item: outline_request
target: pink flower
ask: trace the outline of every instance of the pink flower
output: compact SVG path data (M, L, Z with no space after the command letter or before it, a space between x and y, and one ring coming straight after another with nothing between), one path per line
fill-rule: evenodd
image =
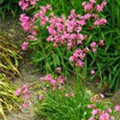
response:
M92 115L88 120L96 120Z
M31 0L30 3L30 5L35 6L38 0Z
M27 49L27 47L29 43L27 42L23 42L21 46L21 49L24 51L28 50Z
M89 105L88 104L88 108L92 108L91 109L95 108L95 105L93 104Z
M16 90L14 94L17 96L19 96L21 92L21 88L20 88Z
M97 1L93 0L90 0L91 3L95 3Z
M59 86L58 89L61 90L64 88L61 86Z
M113 111L111 110L113 109L109 108L104 112L111 113Z
M95 73L95 70L91 70L90 73L92 75L96 74Z
M83 1L82 6L85 6L87 3L88 2L84 2Z
M97 14L93 14L92 16L94 19L98 19L98 15Z
M29 93L25 93L23 96L24 98L28 100L30 96L30 94Z
M73 62L74 61L74 57L72 56L69 58L70 62Z
M39 79L40 81L44 81L45 79L45 77L40 77Z
M70 97L74 97L74 93L70 93L69 95Z
M28 108L28 104L27 103L23 103L22 106L23 109L27 109Z
M100 120L110 120L110 115L106 112L104 112L100 114L99 119Z
M28 3L25 3L24 0L21 0L19 3L20 7L21 5L22 10L26 10L28 7Z
M56 80L52 79L49 81L51 85L55 86L56 84Z
M84 4L84 12L91 11L92 11L93 7L93 3L86 3L88 4Z
M97 49L96 48L92 48L93 53L96 53L97 51Z
M103 10L103 6L99 5L98 6L97 4L96 9L98 12L102 12Z
M100 92L99 97L102 99L106 97L101 93Z
M42 100L45 98L44 94L40 94L42 95L39 95L39 99Z
M97 43L95 42L93 42L89 45L93 48L97 46Z
M100 39L99 44L100 46L104 46L105 44L104 45L104 40Z
M85 52L89 52L90 50L87 45L84 50Z
M92 14L88 13L84 15L83 18L83 19L88 20L86 19L90 19L91 15Z
M59 84L63 84L65 80L63 76L60 75L58 78L58 80Z
M45 78L47 81L51 81L52 80L52 76L49 74L45 76Z
M94 109L92 112L92 114L93 116L97 114L99 115L101 112L101 110L99 109Z
M79 24L82 26L86 24L86 22L83 18L83 20L79 20L78 23Z
M116 110L114 111L120 111L120 105L116 105L114 109Z
M57 67L56 70L57 72L61 72L61 67Z
M107 20L103 18L96 20L94 23L95 26L105 25L107 22Z

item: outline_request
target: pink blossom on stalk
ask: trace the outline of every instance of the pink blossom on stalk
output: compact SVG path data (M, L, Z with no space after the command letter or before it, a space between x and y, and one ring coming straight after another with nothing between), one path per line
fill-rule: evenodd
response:
M59 86L58 89L61 90L64 88L61 86Z
M94 109L92 112L92 114L93 116L97 114L99 115L101 112L101 110L99 109Z
M84 10L84 12L91 11L93 10L93 3L85 3L87 4L83 4Z
M74 61L74 57L72 56L69 58L70 62L73 62Z
M106 97L101 93L100 92L99 97L102 99Z
M30 93L26 93L22 96L26 99L29 99L30 95Z
M26 10L28 7L28 3L25 3L24 0L22 0L19 2L19 6L21 6L22 10Z
M27 50L27 46L30 44L27 42L23 42L21 46L21 48L24 52L25 51Z
M86 22L83 18L83 20L79 20L78 23L79 24L82 26L83 26L87 23Z
M95 97L92 96L90 99L91 102L95 102Z
M52 78L53 77L49 74L45 76L45 79L48 81L50 81Z
M89 45L93 48L97 46L97 43L95 42L93 42Z
M104 112L100 114L99 119L100 120L110 120L110 115L106 112Z
M21 88L23 90L27 90L27 85L24 84Z
M94 19L98 19L98 15L97 14L93 14L92 16Z
M90 0L91 3L95 3L97 1L93 0Z
M100 39L99 44L100 46L104 46L105 44L104 45L104 40Z
M110 120L115 120L115 118L116 117L112 116L111 115Z
M96 20L94 23L95 26L105 25L107 22L107 20L103 18Z
M74 97L74 93L70 93L69 95L70 97Z
M89 106L88 104L88 108L92 108L91 109L95 108L95 105L94 104L90 104Z
M42 95L39 95L39 99L42 100L45 98L44 94L40 94Z
M102 4L101 2L101 6L105 7L107 3L106 0L103 0Z
M57 72L61 72L62 68L61 70L61 67L57 67L56 70Z
M82 6L85 6L87 3L88 2L82 2Z
M52 79L49 81L51 85L55 86L56 84L56 80Z
M37 40L37 38L33 35L28 35L28 38L31 40Z
M90 73L92 75L96 74L95 73L95 70L91 70Z
M28 108L28 104L27 103L23 103L21 107L24 109L27 109Z
M92 48L93 53L96 53L97 52L97 48Z
M40 81L44 81L45 79L45 77L40 77L39 79Z
M30 5L35 6L38 0L31 0L30 3Z
M58 78L58 80L59 84L63 84L65 80L63 76L60 75Z
M103 6L99 5L98 6L97 4L96 9L98 12L102 12L103 10Z
M16 90L14 94L17 96L19 96L21 92L21 88L20 88Z
M90 50L87 45L84 50L85 52L89 52Z
M113 111L111 110L113 109L109 108L104 112L111 113Z
M92 115L88 120L96 120Z
M22 9L23 10L28 10L26 9L30 6L35 6L38 0L20 0L19 5Z
M82 19L88 20L89 18L90 20L91 15L92 14L88 13L84 15Z
M114 111L120 111L120 105L116 105L114 109L116 110Z

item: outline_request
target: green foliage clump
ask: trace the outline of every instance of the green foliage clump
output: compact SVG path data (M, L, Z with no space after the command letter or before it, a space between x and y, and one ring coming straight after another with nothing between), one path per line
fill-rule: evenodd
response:
M102 94L98 95L95 95L85 88L82 87L77 85L73 85L73 87L65 85L62 89L56 89L54 90L50 89L46 91L44 97L43 96L38 100L38 104L36 104L35 108L35 112L38 119L53 120L88 120L92 116L95 118L95 120L99 119L99 115L100 115L103 115L101 114L110 109L112 112L109 113L109 116L113 116L117 113L111 110L113 106L112 103L107 99L103 99L102 96L103 98ZM97 114L93 115L91 114L95 111L96 111L99 110L100 112L98 116ZM94 106L90 108L89 107L89 106ZM43 93L42 91L39 93Z
M10 14L14 17L18 15L19 12L20 14L20 10L18 4L19 0L0 0L0 18L4 18L3 19L9 15L10 17Z
M7 75L12 76L12 77L16 75L20 76L20 73L18 69L19 62L18 62L20 58L21 60L21 56L19 55L19 51L16 45L13 44L8 42L1 39L0 42L0 72L5 73Z
M96 69L96 73L94 77L92 77L93 81L95 78L95 77L99 78L102 84L108 84L108 89L109 89L113 91L119 90L118 89L120 85L120 73L119 75L120 69L120 50L120 21L119 23L120 15L120 1L116 0L107 0L107 5L105 10L104 13L106 16L107 20L107 24L104 28L103 31L99 30L99 34L101 34L101 35L105 41L105 48L103 49L99 49L98 54L94 57L92 57L92 61L90 66L88 67Z

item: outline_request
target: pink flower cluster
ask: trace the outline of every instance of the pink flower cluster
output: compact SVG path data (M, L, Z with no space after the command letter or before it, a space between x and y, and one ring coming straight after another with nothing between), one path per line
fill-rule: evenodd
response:
M107 23L106 19L102 18L103 19L97 19L94 23L95 26L105 25Z
M23 42L21 46L21 48L24 52L25 51L27 50L27 46L30 44L27 42Z
M20 0L19 5L22 9L23 10L28 10L26 9L30 6L35 6L38 0Z
M91 113L91 118L90 116L89 120L115 120L114 116L113 118L113 113L119 111L120 111L120 105L115 106L115 107L112 111L112 109L108 107L104 108L104 104L103 104L102 100L104 97L104 95L102 94L100 94L94 97L91 97L91 100L92 104L88 105L88 108L92 110ZM102 106L101 108L99 105L100 108L97 107L98 104L101 104ZM103 110L102 108L103 106Z
M35 40L36 42L37 38L35 37L37 34L37 26L34 26L35 22L35 19L31 18L25 14L21 14L20 17L20 19L19 19L21 23L22 28L26 31L30 33L30 35L28 35L28 38L31 40ZM26 46L28 45L25 45L29 43L26 42L25 41L21 47L24 51L24 48L26 51Z
M53 91L57 89L60 90L64 89L63 88L63 86L62 86L65 82L65 78L61 75L60 74L57 78L53 78L51 74L49 74L43 77L41 77L39 78L41 82L45 83L45 86L46 86L46 82L47 83L47 87L48 85L49 87L50 88L46 87L43 87L43 92L39 95L39 99L42 100L45 98L45 95L48 90L49 89L53 88L52 89ZM59 66L57 69L61 71L56 71L58 72L62 71L61 70Z
M29 88L25 85L22 86L22 87L16 90L14 94L17 96L22 96L25 100L29 100L30 98L30 92ZM24 102L22 105L23 106L21 107L26 109L28 105L28 104Z
M65 78L61 75L57 77L59 78L55 79L53 78L52 75L49 74L44 77L40 77L40 80L48 83L53 87L55 87L63 85L65 81Z
M84 63L84 60L87 55L87 52L91 50L92 48L92 52L96 52L98 46L104 46L104 42L105 41L101 40L97 43L98 42L93 42L88 46L85 45L89 36L87 33L86 35L84 31L86 28L92 30L101 25L105 25L107 23L106 19L102 18L99 17L98 12L102 12L104 7L106 6L106 1L104 0L103 1L100 5L95 3L97 2L95 0L91 0L88 2L83 2L82 5L84 7L84 11L85 13L83 16L76 13L74 9L70 11L70 15L67 17L63 15L59 16L55 16L50 5L42 6L40 6L40 12L34 14L31 18L23 14L20 17L21 25L24 29L24 30L29 32L31 34L27 37L32 40L37 40L37 37L39 34L40 33L38 26L36 26L36 23L39 23L40 25L39 27L42 27L48 30L49 35L46 39L47 42L52 42L54 47L61 45L65 47L67 47L68 50L72 49L72 50L76 49L70 59L71 62L75 63L76 66L83 67ZM91 22L91 24L87 24ZM23 47L24 49L24 44ZM48 11L48 15L47 13Z
M107 3L106 4L106 0L102 0L104 1L100 4L95 5L96 1L97 0L91 0L88 2L83 2L82 5L84 8L84 12L89 12L87 11L93 12L94 10L98 12L102 12L104 7L105 7Z
M74 53L70 58L70 60L72 63L75 62L75 65L78 66L83 67L84 63L83 60L85 59L86 55L86 51L85 50L77 49L77 51L76 49Z

